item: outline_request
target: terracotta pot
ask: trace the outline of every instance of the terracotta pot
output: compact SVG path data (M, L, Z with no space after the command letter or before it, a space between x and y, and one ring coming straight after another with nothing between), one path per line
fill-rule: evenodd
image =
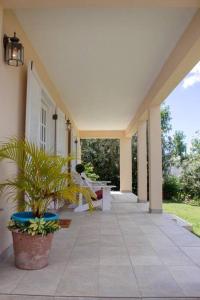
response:
M52 242L53 235L52 233L45 236L38 235L34 236L29 235L25 233L21 233L16 231L12 231L13 240L13 244L15 259L15 263L16 267L21 269L32 270L41 269L48 265L48 258Z

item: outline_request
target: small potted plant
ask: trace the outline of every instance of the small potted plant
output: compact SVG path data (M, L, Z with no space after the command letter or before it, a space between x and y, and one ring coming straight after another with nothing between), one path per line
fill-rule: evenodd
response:
M48 264L48 257L54 232L59 230L58 215L48 212L49 206L53 200L66 200L77 204L77 193L82 193L92 209L92 204L91 197L95 196L93 192L86 187L80 187L73 182L70 175L65 171L69 160L60 156L51 156L34 144L22 139L12 139L7 142L2 144L0 148L0 160L6 159L16 164L18 168L18 174L11 178L0 184L0 192L6 191L9 199L16 202L18 207L18 211L12 215L8 227L12 231L15 259L15 263L18 268L25 269L40 269L44 267Z

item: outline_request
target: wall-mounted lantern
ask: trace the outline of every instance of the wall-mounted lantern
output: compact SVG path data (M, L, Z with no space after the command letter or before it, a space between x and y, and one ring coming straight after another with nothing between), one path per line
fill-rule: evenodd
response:
M20 41L18 37L17 39L16 32L14 32L14 36L10 37L6 35L5 34L3 39L4 47L4 59L7 64L13 66L19 66L23 65L24 61L24 48Z
M70 119L68 118L66 122L66 126L68 131L72 130L71 129L71 124L72 126Z

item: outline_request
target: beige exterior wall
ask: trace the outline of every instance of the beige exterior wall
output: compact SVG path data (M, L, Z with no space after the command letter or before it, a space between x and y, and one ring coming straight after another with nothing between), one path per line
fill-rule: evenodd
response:
M125 138L125 137L120 139L120 191L123 192L131 192L132 190L132 147L132 139L130 138Z
M3 11L2 7L0 6L0 63L0 141L13 136L17 137L24 136L25 109L26 95L27 66L29 61L33 60L38 73L49 93L59 107L71 120L74 127L76 128L74 123L61 98L56 88L47 73L37 54L23 31L18 21L12 11ZM24 46L25 52L25 63L23 67L12 67L5 64L3 60L2 38L3 34L12 35L15 30ZM0 254L11 244L11 237L6 227L10 214L13 209L13 205L5 200L5 196L1 196L0 201ZM16 169L9 164L0 162L0 182L7 178L11 174L15 173Z
M2 60L2 34L3 14L3 10L0 5L0 42L1 40L0 47L0 81L0 139L4 133L5 138L8 136L10 132L14 135L18 133L23 126L20 120L20 112L18 117L16 119L15 111L18 110L18 106L20 102L21 95L13 98L13 90L8 88L8 75L4 68ZM11 236L6 228L7 221L11 210L11 204L8 204L3 197L0 200L0 254L11 242ZM9 165L4 163L0 163L0 181L7 177L11 172L15 171L15 169ZM16 76L14 71L11 77L13 82L16 87L19 83L15 80ZM14 119L14 124L9 120ZM6 82L7 90L4 87ZM11 97L14 101L9 101ZM6 100L4 105L3 99ZM5 77L2 75L5 74Z

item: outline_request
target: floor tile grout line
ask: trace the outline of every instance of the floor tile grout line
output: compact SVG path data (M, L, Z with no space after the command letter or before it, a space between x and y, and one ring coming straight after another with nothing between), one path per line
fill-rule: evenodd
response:
M170 274L171 274L177 285L183 293L185 296L185 294L182 288L175 279L173 275L170 271L168 267L169 266L166 266ZM137 274L136 274L134 266L131 260L132 259L130 259L132 267L134 273L137 281L138 282ZM138 284L139 291L140 293L142 298L144 298L142 295L140 288L139 282ZM156 227L160 227L156 224L155 223ZM157 252L154 248L154 251L156 251L156 254ZM147 299L150 298L149 296ZM156 298L155 297L152 297L152 298ZM162 229L161 231L163 232ZM125 244L127 247L126 243ZM158 298L160 297L156 297L157 298ZM130 256L128 257L130 258ZM124 235L123 236L124 238Z
M16 284L14 288L11 289L10 293L12 296L12 294L17 287L20 282L24 279L27 274L28 271L24 270L24 275L23 273L22 277L20 277Z
M69 265L70 255L71 257L72 252L75 247L76 240L78 237L76 236L75 240L72 247L69 255L69 259L67 261L65 265L65 267L63 271L62 273L61 271L60 278L60 279L56 286L54 294L55 297L57 297L56 294L57 291L60 283L63 277L63 273L64 274L66 270L68 265ZM70 230L70 226L69 229L67 230Z
M196 265L200 270L200 266L190 258L187 254L187 253L184 252L179 245L175 244L178 249L179 249L182 254L186 256L189 260L191 260L194 265ZM160 229L165 236L167 236L167 239L168 237L170 241L174 244L174 242L171 238L171 237L166 234L163 230L162 228ZM185 229L187 233L187 229L184 228L184 231Z
M135 270L130 257L127 245L125 241L124 235L122 231L120 224L119 226L121 233L125 246L128 256L131 266L133 273L136 279L137 288L139 293L140 297L142 297L142 293L140 289L139 283Z
M159 225L155 225L158 227L159 227L159 228L164 235L167 236L172 243L176 245L177 249L179 249L182 254L183 254L190 260L194 263L188 255L185 255L185 254L181 248L180 249L179 245L175 244L173 240L170 238L171 237L167 235ZM171 275L175 281L177 285L181 290L186 297L187 297L187 296L184 291L182 287L179 282L178 283L175 277L170 268L170 266L165 264L166 267ZM179 267L185 267L183 266L176 266ZM156 249L155 251L157 252ZM198 267L200 270L199 266Z

